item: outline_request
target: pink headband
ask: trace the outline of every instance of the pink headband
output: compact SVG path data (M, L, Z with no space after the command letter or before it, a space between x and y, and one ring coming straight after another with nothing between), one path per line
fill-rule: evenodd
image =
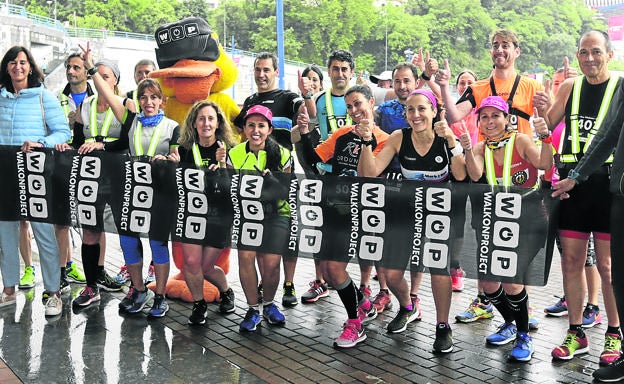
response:
M437 103L435 95L430 91L425 89L417 89L409 93L411 94L407 97L414 95L419 94L424 96L428 98L431 103L433 107L433 108L437 110Z

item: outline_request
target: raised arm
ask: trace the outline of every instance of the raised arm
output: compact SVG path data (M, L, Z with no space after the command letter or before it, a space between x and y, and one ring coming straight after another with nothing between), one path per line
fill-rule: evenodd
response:
M471 101L465 100L458 104L457 105L451 93L449 84L451 76L450 67L447 58L444 61L444 69L440 69L435 77L435 81L440 87L440 91L446 110L447 115L446 117L449 123L453 123L462 119L470 113L473 108Z
M384 171L398 152L402 138L402 130L395 130L386 141L382 150L375 157L373 154L373 149L371 145L361 145L361 152L358 164L358 175L365 177L377 177ZM372 140L372 130L369 136L366 137L362 136L362 141L367 142Z
M88 42L86 48L79 46L83 52L83 59L88 72L90 72L93 81L98 93L98 97L102 97L109 105L118 121L123 122L126 111L122 101L115 94L111 88L102 77L97 70L92 72L94 66L89 43Z

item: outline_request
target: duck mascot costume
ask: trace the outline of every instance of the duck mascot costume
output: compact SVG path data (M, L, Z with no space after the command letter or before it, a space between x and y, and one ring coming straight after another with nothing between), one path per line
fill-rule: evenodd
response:
M205 20L197 17L190 17L159 27L155 33L157 45L156 53L159 69L150 73L150 77L155 78L161 85L166 98L165 115L182 125L188 112L195 102L208 99L213 101L219 105L230 122L240 113L240 109L229 95L221 92L233 86L239 73L233 59L226 55L215 34ZM184 264L181 244L174 242L172 247L174 263L181 272L169 279L166 289L166 296L189 302L194 302L183 275ZM218 288L204 279L204 298L208 303L220 300ZM229 270L229 262L230 248L224 249L216 263L227 274Z

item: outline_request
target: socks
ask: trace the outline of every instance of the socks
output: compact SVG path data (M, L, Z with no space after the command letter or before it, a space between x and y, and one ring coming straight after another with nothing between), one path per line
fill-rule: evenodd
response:
M529 330L529 319L528 300L528 296L524 288L519 294L515 295L506 295L508 300L508 304L513 314L514 319L516 323L517 331L527 333Z
M492 303L497 309L502 316L506 323L510 323L515 320L514 315L512 311L509 306L509 301L503 290L502 285L493 293L485 293L486 296Z
M358 304L359 302L358 297L363 296L359 290L358 290L353 282L350 277L344 282L334 287L338 293L339 296L346 310L349 319L358 319Z
M96 286L99 273L99 268L98 263L100 251L100 244L82 244L81 251L83 266L86 278L87 285L92 286ZM103 271L103 265L102 268Z

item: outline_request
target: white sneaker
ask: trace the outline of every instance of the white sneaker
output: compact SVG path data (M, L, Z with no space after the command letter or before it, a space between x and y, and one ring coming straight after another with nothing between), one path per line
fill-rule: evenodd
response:
M62 301L60 297L56 294L52 294L47 300L45 304L45 316L48 316L47 317L60 315L62 312Z

